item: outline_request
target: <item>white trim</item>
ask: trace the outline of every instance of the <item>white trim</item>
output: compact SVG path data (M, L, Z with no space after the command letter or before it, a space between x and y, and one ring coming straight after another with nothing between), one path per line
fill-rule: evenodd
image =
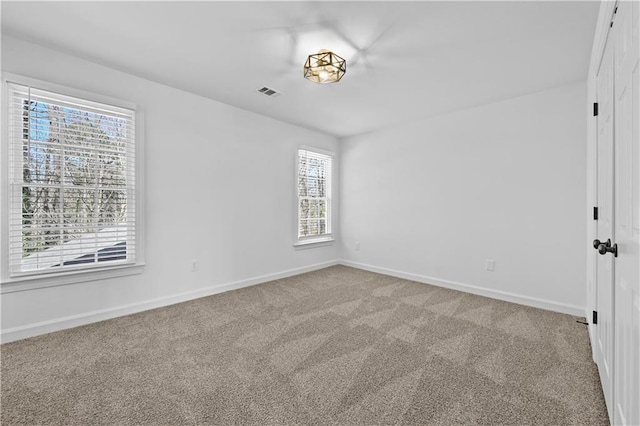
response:
M601 1L597 19L587 78L587 168L587 211L590 212L593 207L598 206L597 193L597 148L596 144L597 124L592 112L592 102L599 102L597 90L596 79L600 67L611 28L610 23L613 17L617 1ZM586 249L587 253L586 258L587 290L585 313L587 318L593 361L597 363L596 340L596 326L591 323L591 311L598 311L597 300L597 254L591 247L591 241L596 238L597 222L588 217L587 224ZM588 292L591 286L591 293Z
M8 94L7 85L4 72L0 76L1 100L2 104L0 108L0 118L2 133L0 136L0 235L2 235L2 239L0 239L0 283L6 279L9 275L9 249L8 240L9 230L9 199L10 178L8 170L9 141L9 136L8 125L9 121L8 112Z
M592 324L592 310L590 310L589 306L585 306L584 316L588 324L587 328L590 341L591 345L592 359L594 363L597 363L595 345L595 331L596 333L595 326L597 325Z
M136 186L136 219L136 228L135 232L136 240L136 261L137 265L144 265L146 261L145 226L146 226L145 217L146 194L145 181L146 172L145 169L145 160L146 156L145 149L145 110L141 107L137 107L135 116L136 136L135 146L136 152L134 158L136 170L135 184Z
M599 11L596 24L596 28L593 41L588 74L590 76L595 76L598 72L603 55L610 28L610 23L612 20L617 1L607 0L600 2Z
M306 145L300 145L297 147L297 151L300 150L304 150L324 155L332 157L332 159L334 159L336 155L334 151L332 151L312 146Z
M259 276L229 283L212 286L197 290L116 307L79 314L4 330L0 334L0 342L5 343L106 320L204 297L313 271L340 264L346 266L451 289L519 304L577 316L588 316L588 309L575 306L496 290L488 289L472 285L415 274L400 271L351 261L337 259L307 266Z
M69 96L128 110L134 111L135 141L135 238L136 256L135 263L108 267L93 267L75 271L69 270L50 273L11 276L9 269L9 239L3 239L0 245L0 294L104 279L142 273L144 269L145 259L144 218L145 198L144 142L145 130L144 111L132 102L88 91L3 71L0 75L0 81L2 85L2 97L1 120L3 131L1 136L3 142L0 147L1 170L0 179L0 234L9 236L9 197L11 180L7 173L8 168L6 163L9 150L8 117L8 92L7 87L10 83L33 87L65 96Z
M301 240L294 244L295 249L301 249L332 245L335 241L335 239L330 233L328 235L312 239Z
M567 314L581 317L584 313L584 307L580 307L508 292L497 290L489 289L472 285L400 271L346 260L340 260L340 264L351 267L423 283L451 289L514 303L543 309Z
M132 102L104 95L97 93L62 85L26 76L6 72L2 72L2 84L14 83L26 86L31 86L43 90L59 94L59 95L79 98L90 101L109 105L117 108L121 108L136 111L138 106Z
M93 323L157 308L171 305L232 290L238 289L321 269L339 264L337 259L307 266L259 276L229 283L212 286L196 290L153 299L145 301L106 309L93 311L61 318L26 325L3 330L0 334L0 342L5 343Z
M300 248L305 245L319 243L327 242L334 239L333 235L334 219L334 183L336 180L334 176L336 167L335 163L336 153L325 149L313 147L305 145L299 145L295 151L296 158L295 163L295 175L294 179L295 187L294 191L295 197L295 216L296 220L294 233L295 237L294 244L294 248ZM329 232L321 235L310 237L299 237L300 211L299 187L300 151L306 151L330 157L331 166L329 177L329 184L327 189L328 193L326 198L327 210L326 228ZM313 245L306 248L318 246L319 245Z
M140 274L144 272L145 265L140 263L117 266L111 266L100 269L96 268L71 271L67 271L55 274L34 276L27 276L3 283L0 287L0 294L18 292L85 282L95 281L132 275Z

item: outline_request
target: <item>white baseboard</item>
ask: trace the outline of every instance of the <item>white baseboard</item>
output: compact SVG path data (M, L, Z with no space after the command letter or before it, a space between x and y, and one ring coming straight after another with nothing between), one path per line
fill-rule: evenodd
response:
M588 324L588 330L591 347L592 353L592 358L594 363L597 363L596 355L595 334L595 325L591 321L592 313L589 307L585 307L584 315Z
M441 279L409 273L387 268L381 267L345 260L340 260L340 264L356 268L409 280L465 292L514 303L572 315L577 316L583 316L585 312L585 308L527 296L497 290L489 289L472 285Z
M0 342L5 343L84 325L148 310L171 305L215 294L237 289L308 272L339 264L338 259L302 267L260 276L220 285L212 286L192 291L131 304L64 317L3 330L0 334Z
M360 269L433 285L506 301L572 315L577 316L583 316L586 312L584 308L526 296L430 277L400 271L346 260L334 260L260 276L220 285L212 286L192 291L121 306L79 314L2 330L0 334L0 343L6 343L101 321L187 301L207 296L292 276L340 264Z

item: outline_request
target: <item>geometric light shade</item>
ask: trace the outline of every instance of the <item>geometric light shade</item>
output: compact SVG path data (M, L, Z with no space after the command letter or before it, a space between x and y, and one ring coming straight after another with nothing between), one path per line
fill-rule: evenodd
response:
M346 72L346 60L332 52L323 49L319 53L315 54L309 55L304 66L304 77L313 82L322 84L338 82L343 77Z

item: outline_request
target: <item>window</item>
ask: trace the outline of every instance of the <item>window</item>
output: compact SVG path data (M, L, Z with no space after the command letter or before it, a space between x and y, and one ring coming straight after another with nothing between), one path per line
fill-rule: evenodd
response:
M8 169L8 196L4 201L8 206L1 211L9 218L2 224L8 232L8 247L3 245L3 251L8 253L8 278L38 277L57 273L109 268L135 264L137 260L136 177L136 147L135 110L52 92L27 85L7 82L7 94L8 164L3 162L3 168Z
M297 181L298 189L298 242L301 243L331 240L331 191L332 155L304 149L298 149L298 177Z

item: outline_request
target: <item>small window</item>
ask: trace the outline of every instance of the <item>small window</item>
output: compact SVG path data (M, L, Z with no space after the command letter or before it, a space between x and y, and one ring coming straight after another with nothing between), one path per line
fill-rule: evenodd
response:
M331 188L332 166L332 155L304 149L298 149L298 242L302 243L329 240L331 236Z
M132 264L136 264L136 195L136 135L134 110L61 94L25 85L7 82L8 164L9 181L8 207L2 214L8 214L8 269L10 278L16 278Z

